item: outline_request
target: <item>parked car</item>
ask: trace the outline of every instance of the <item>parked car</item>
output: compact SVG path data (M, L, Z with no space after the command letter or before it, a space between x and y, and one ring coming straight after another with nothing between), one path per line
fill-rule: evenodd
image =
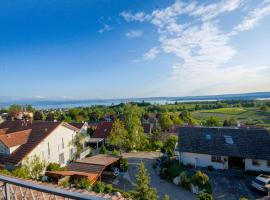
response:
M262 174L258 176L254 179L256 180L253 180L251 185L258 190L262 191L263 192L269 192L270 190L270 176L268 175L264 175Z

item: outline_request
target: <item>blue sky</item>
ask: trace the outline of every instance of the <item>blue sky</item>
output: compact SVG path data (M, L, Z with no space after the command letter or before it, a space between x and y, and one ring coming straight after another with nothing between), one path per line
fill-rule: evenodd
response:
M264 91L270 91L270 60L269 56L270 48L270 0L255 1L247 0L200 1L170 0L166 1L160 0L145 1L137 0L75 0L48 0L44 1L20 0L6 1L0 3L0 86L0 98L5 99L27 98L50 99L82 99L169 96L199 95Z

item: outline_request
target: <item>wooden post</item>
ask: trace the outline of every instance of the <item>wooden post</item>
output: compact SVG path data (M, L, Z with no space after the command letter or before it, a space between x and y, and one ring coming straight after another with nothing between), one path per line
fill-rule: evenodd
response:
M5 183L5 195L6 199L5 197L6 200L10 200L10 191L9 184L7 183Z

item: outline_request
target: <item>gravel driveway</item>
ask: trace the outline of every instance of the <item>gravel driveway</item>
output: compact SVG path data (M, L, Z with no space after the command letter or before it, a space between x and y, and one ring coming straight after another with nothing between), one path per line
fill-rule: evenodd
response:
M138 168L141 162L144 162L147 170L151 177L151 186L156 188L158 192L160 199L163 199L165 194L167 194L170 196L170 200L195 200L196 196L184 189L160 178L158 174L159 173L155 171L152 166L155 161L155 159L159 157L160 154L155 152L138 152L134 153L126 153L122 155L129 160L129 168L128 172L129 176L131 182L135 182L136 178L136 175L138 171Z

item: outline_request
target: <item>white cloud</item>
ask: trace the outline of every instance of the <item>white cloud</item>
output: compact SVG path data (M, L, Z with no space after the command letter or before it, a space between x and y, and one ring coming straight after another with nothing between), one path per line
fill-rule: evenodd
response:
M152 48L147 52L143 55L143 58L146 60L150 60L148 61L153 60L158 56L156 55L160 52L157 47L154 47Z
M146 60L152 60L156 58L159 53L163 52L175 55L179 62L174 63L169 74L172 84L177 82L181 91L189 88L190 91L197 92L203 88L208 88L210 92L217 92L226 91L230 92L230 89L243 88L241 89L257 87L263 88L268 87L262 84L269 84L270 80L265 74L270 73L270 67L266 66L259 66L255 68L246 65L223 68L229 64L238 51L231 45L231 41L236 32L246 31L255 27L257 23L270 13L270 0L266 0L253 11L248 14L240 24L233 29L234 34L225 32L221 29L220 22L218 17L222 14L229 13L245 6L245 0L223 0L216 3L208 4L200 4L194 1L188 3L178 0L175 3L163 9L158 9L148 14L142 12L133 14L124 11L122 15L126 21L135 21L152 23L159 33L158 46L153 47L146 53L142 56ZM188 16L189 21L182 21L183 17ZM218 91L217 87L224 89Z
M112 27L110 25L106 24L105 25L104 23L103 28L102 28L97 31L101 34L108 31L112 30Z
M120 14L125 20L129 22L134 21L138 21L142 22L148 19L149 19L150 16L149 15L145 15L145 13L141 12L135 14L131 14L130 12L123 11L125 12L121 12Z
M231 35L234 35L239 33L243 31L246 31L252 29L258 25L259 21L263 19L268 15L270 15L270 2L269 0L265 0L255 9L246 16L242 22L235 27L231 33Z
M129 31L125 34L127 38L131 38L129 39L139 37L143 35L143 31L139 30L131 30Z

